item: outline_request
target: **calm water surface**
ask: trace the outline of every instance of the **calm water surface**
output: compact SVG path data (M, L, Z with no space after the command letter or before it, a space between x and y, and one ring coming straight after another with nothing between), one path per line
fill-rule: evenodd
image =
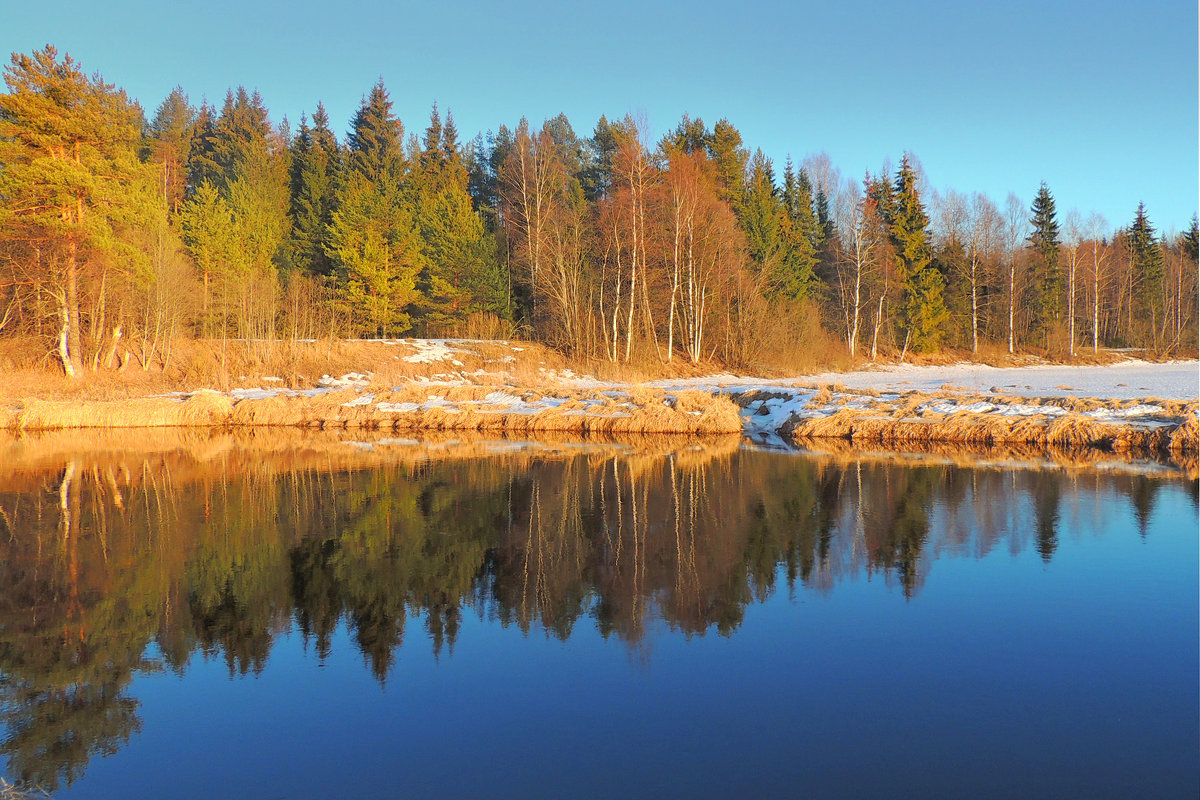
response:
M1122 468L1040 469L1021 465L779 453L722 445L520 449L514 445L377 441L370 451L330 439L284 446L196 435L165 441L67 443L62 439L0 445L0 766L9 780L43 787L59 798L379 798L432 796L1195 797L1200 789L1200 647L1197 482L1179 473Z

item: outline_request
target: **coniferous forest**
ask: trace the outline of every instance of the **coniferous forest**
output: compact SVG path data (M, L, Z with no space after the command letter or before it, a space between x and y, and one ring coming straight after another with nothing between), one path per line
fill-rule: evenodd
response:
M451 110L433 107L428 120L399 120L383 82L370 88L345 135L338 135L320 102L294 126L272 117L262 97L238 86L218 106L194 102L178 87L150 114L115 86L50 46L31 54L13 54L0 99L0 336L36 341L69 375L133 364L163 368L179 338L262 339L423 336L526 337L585 360L718 362L734 368L784 368L802 352L860 359L937 352L1032 353L1061 359L1106 348L1135 348L1156 356L1195 355L1197 346L1197 220L1180 236L1165 237L1134 197L1129 220L1058 210L1051 186L1030 187L1028 198L930 189L912 152L863 176L843 175L824 153L778 165L744 140L732 121L684 118L657 142L640 119L601 117L578 131L567 117L507 123L469 139L457 130Z

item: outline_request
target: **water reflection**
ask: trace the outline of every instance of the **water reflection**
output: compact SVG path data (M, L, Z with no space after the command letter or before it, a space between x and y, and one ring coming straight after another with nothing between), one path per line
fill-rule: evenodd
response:
M452 654L466 614L567 640L580 624L637 647L653 622L686 636L736 632L748 606L780 591L832 592L841 581L863 575L890 583L898 603L917 596L939 557L1034 549L1047 564L1055 556L1064 501L1089 493L1125 496L1144 535L1162 478L1129 471L1060 472L933 463L904 464L857 455L817 458L740 449L736 440L702 448L666 442L621 446L515 448L502 443L377 441L369 452L329 438L266 443L194 435L132 449L117 446L76 452L58 440L12 444L0 476L0 698L8 772L23 782L51 789L79 778L91 757L114 752L141 728L130 684L138 673L165 669L183 673L194 654L223 659L231 675L262 672L278 634L295 626L318 657L329 657L335 630L345 624L374 678L385 683L410 627L419 626L436 655Z

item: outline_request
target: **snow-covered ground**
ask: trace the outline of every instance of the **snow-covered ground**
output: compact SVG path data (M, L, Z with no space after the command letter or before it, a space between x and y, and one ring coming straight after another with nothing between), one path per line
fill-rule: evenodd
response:
M1095 407L1079 412L1083 418L1141 427L1177 424L1177 419L1163 417L1163 407L1138 400L1195 401L1200 397L1200 361L1155 362L1130 361L1106 366L1038 365L1000 368L967 362L943 366L896 365L841 373L824 373L773 379L723 374L652 381L644 386L662 391L671 403L675 392L697 390L728 395L740 406L745 433L766 443L774 443L782 429L808 417L827 417L843 409L880 408L905 402L901 395L911 391L942 394L914 409L919 416L929 412L948 415L964 412L999 417L1061 417L1075 406L1050 399L1070 397L1122 402L1124 407ZM534 414L572 402L568 415L627 416L632 384L600 380L565 369L542 368L538 370L541 386L520 386L504 366L498 371L472 370L414 376L392 390L396 393L418 386L428 389L427 397L414 396L410 390L400 403L364 390L373 383L372 373L350 373L337 377L324 375L309 388L285 388L277 377L262 377L263 386L235 388L228 394L235 400L256 400L280 396L311 396L352 388L361 394L343 404L347 407L372 406L380 412L406 412L438 408L453 414L466 401L476 413ZM440 339L432 340L385 340L386 344L403 347L397 358L412 363L464 366L458 357L479 356L473 340ZM446 389L473 385L496 387L491 392L465 400L447 400ZM509 364L514 358L491 358L488 363ZM523 349L506 342L495 342L518 353ZM190 393L171 393L182 400ZM962 392L961 399L945 395ZM817 391L835 385L836 391Z
M1151 397L1175 400L1197 399L1200 395L1200 361L1182 361L1158 363L1131 361L1105 366L1075 366L1047 365L997 368L973 363L963 363L946 366L893 366L874 371L860 371L809 376L803 379L819 383L841 383L849 389L875 389L881 391L932 391L946 386L984 393L999 390L1005 394L1028 396L1071 396L1105 399L1127 400Z
M773 379L721 374L685 379L668 379L651 382L647 386L669 390L684 389L717 390L811 386L840 384L850 391L873 390L882 392L933 391L948 389L976 393L1031 397L1075 397L1108 400L1128 400L1150 398L1186 401L1200 398L1200 361L1179 361L1158 363L1130 361L1106 366L1039 365L1001 368L967 362L945 366L885 366L878 369L823 373ZM603 388L610 385L586 377L562 382L582 388Z

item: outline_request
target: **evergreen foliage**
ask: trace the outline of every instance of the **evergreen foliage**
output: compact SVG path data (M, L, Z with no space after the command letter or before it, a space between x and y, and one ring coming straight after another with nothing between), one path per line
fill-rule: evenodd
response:
M326 239L336 201L337 182L341 171L341 152L335 137L330 128L327 114L322 104L318 103L311 125L302 117L300 129L293 145L290 174L290 209L292 228L289 244L289 261L293 267L315 275L329 275L332 266L326 249Z
M895 253L897 273L903 292L903 316L912 349L925 352L937 349L944 334L944 326L949 317L943 296L945 284L944 276L932 264L932 253L928 232L929 220L917 190L917 177L909 156L905 154L897 171L894 190L885 180L880 182L877 196L880 207L888 224L891 242Z
M1146 213L1144 203L1139 203L1134 219L1127 232L1127 241L1130 254L1133 281L1139 289L1138 294L1142 316L1147 317L1152 327L1162 319L1163 307L1163 292L1164 262L1162 250L1155 234L1155 230Z
M1045 182L1042 182L1032 204L1030 221L1032 230L1029 239L1037 258L1038 273L1034 277L1030 287L1033 297L1032 308L1034 312L1033 328L1046 332L1051 322L1059 316L1063 281L1059 264L1060 246L1060 231L1057 219L1054 199Z
M381 80L373 88L357 112L353 122L352 129L347 138L348 169L371 183L390 183L398 185L405 172L406 166L403 137L404 129L400 121L392 115L392 102Z

